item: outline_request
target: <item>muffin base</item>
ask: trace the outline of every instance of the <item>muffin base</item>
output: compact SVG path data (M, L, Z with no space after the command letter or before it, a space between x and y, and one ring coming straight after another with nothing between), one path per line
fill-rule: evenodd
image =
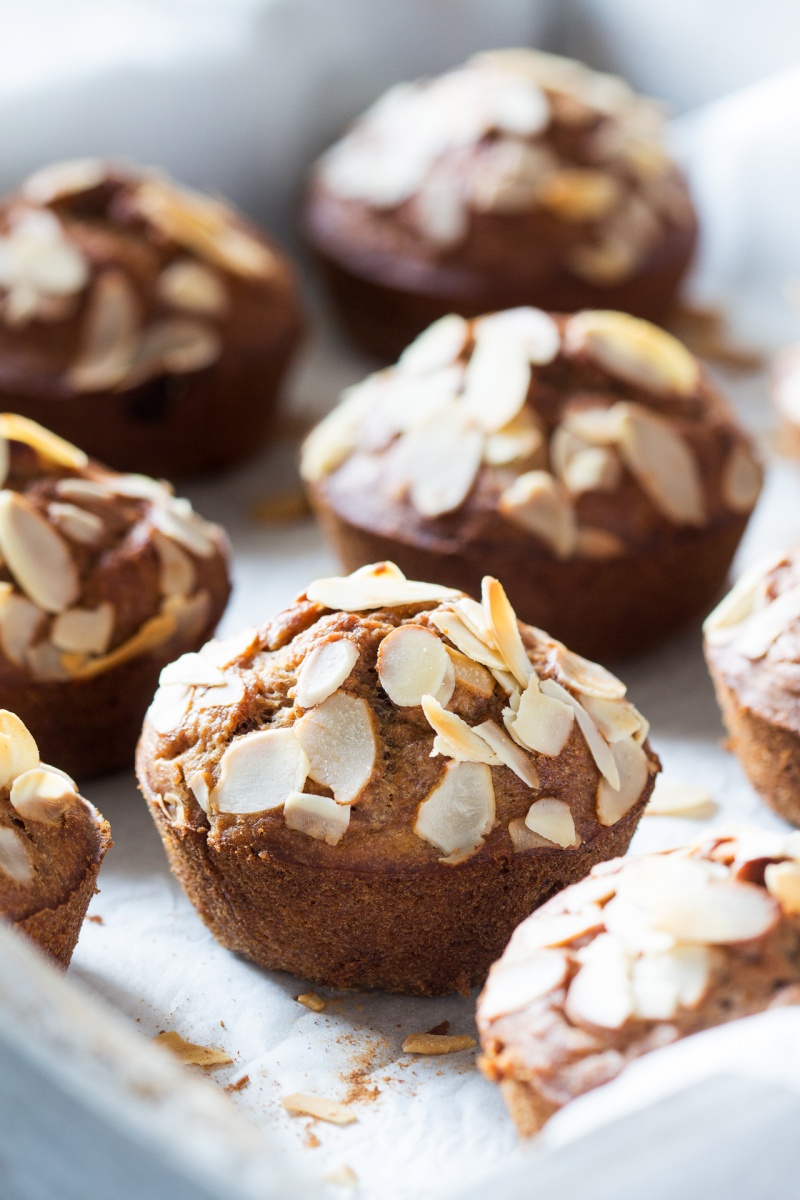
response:
M137 774L166 849L172 870L208 928L221 944L269 970L282 970L321 985L345 988L374 989L420 995L464 994L483 981L517 924L557 891L584 877L597 862L625 854L653 786L651 778L639 803L622 819L573 851L556 848L473 858L455 867L437 863L421 870L389 872L333 871L282 860L263 850L260 854L218 851L208 845L206 831L170 825L146 782L145 747L140 742Z
M345 519L328 504L322 486L311 488L311 498L324 532L346 572L386 558L397 563L409 578L433 580L478 596L483 576L489 574L501 579L520 620L544 629L580 654L601 662L639 653L660 641L696 616L708 613L724 584L730 564L746 525L747 517L732 516L704 529L677 529L671 539L647 550L609 559L574 558L561 561L538 552L535 539L521 546L518 536L502 542L472 542L455 553L432 539L429 545L412 544L365 529Z
M42 394L0 386L0 406L6 411L18 412L61 435L94 457L119 471L131 471L172 479L223 470L253 455L268 438L274 426L281 382L301 336L297 326L263 346L248 351L228 349L216 364L202 371L183 375L163 375L129 390L86 393Z

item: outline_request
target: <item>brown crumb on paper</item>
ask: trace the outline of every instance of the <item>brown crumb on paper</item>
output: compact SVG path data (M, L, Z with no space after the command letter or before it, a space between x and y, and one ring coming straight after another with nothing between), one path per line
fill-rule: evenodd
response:
M307 1148L314 1149L318 1148L321 1144L320 1139L308 1128L304 1142L304 1143Z
M268 497L254 504L251 511L251 515L256 522L268 525L296 520L307 517L311 512L304 492L299 489L288 492Z
M437 1055L448 1054L473 1049L477 1044L474 1038L464 1035L446 1035L423 1033L408 1035L402 1045L403 1052L424 1055Z
M445 1035L449 1033L450 1025L449 1020L444 1020L439 1023L427 1031L428 1034L433 1035Z
M356 1115L344 1104L323 1097L294 1093L281 1098L281 1102L283 1106L290 1114L300 1116L307 1116L333 1124L342 1126L354 1123L357 1119Z
M92 914L87 916L87 920L98 925L103 925L104 921L102 916L98 914Z
M314 992L300 994L296 997L296 1001L302 1005L315 1012L320 1012L324 1010L326 1006L326 1000Z
M250 1084L249 1075L245 1074L236 1081L229 1084L224 1088L225 1092L231 1093L241 1091Z
M187 1065L195 1065L207 1069L231 1064L233 1060L223 1051L217 1048L190 1043L184 1039L175 1031L162 1031L153 1040L155 1044L162 1045L174 1055L178 1060Z

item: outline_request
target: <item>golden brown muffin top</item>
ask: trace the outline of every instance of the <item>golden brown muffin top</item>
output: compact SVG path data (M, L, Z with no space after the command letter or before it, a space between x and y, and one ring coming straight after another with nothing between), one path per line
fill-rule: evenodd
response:
M213 365L227 347L248 348L299 320L297 299L288 262L259 230L221 201L179 186L160 174L94 159L58 163L34 173L0 207L0 388L59 395L132 388L161 374L186 374Z
M210 846L333 867L373 870L416 870L438 861L451 865L533 851L568 853L622 818L648 793L659 764L646 743L648 723L624 697L626 687L606 670L575 655L542 632L518 622L499 582L486 578L481 604L452 589L407 580L393 563L381 563L345 577L319 580L267 626L226 642L210 642L199 654L185 655L163 671L160 688L149 711L139 761L149 787L176 828L207 829Z
M710 834L681 849L600 864L584 880L563 890L516 929L502 958L492 967L476 1014L484 1050L483 1070L493 1079L523 1081L534 1087L546 1104L557 1107L616 1076L627 1063L646 1052L694 1032L780 1004L797 1003L800 986L800 833L785 835L754 829Z
M117 473L87 458L83 452L29 420L12 414L0 414L0 678L10 683L88 678L168 641L179 631L201 636L207 624L212 595L228 593L227 542L224 532L196 515L188 501L174 496L169 485L144 476Z
M87 871L101 858L110 844L108 826L94 807L79 794L73 781L57 768L41 763L35 741L21 720L8 710L0 710L0 914L14 921L21 921L42 908L55 908L64 903L81 883Z
M503 539L530 544L531 535L550 556L606 559L649 548L683 528L701 528L751 511L761 488L761 471L747 437L697 361L676 338L648 322L618 312L587 310L568 317L549 315L535 308L518 308L469 321L453 314L434 323L402 354L396 366L373 375L349 391L304 443L301 465L302 476L344 517L381 534L441 543Z
M663 116L657 104L635 94L622 79L593 71L574 61L526 48L479 54L462 67L434 79L395 86L382 96L319 161L312 184L310 221L317 234L355 254L397 253L413 258L441 257L481 270L529 262L532 269L550 256L572 275L597 286L616 284L630 278L673 229L694 230L695 217L684 180L663 147Z

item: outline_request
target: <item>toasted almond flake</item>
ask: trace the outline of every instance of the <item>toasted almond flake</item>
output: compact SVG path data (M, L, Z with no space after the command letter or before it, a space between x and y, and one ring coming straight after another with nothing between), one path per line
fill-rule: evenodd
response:
M617 444L622 434L622 418L625 410L618 404L614 404L609 407L593 406L576 408L567 412L559 428L584 444L600 447L609 447Z
M759 611L754 612L736 633L734 644L738 654L755 661L765 656L778 638L800 618L800 586L793 586L779 595Z
M229 301L228 292L223 281L219 275L203 264L189 259L182 259L169 264L162 272L157 281L157 293L168 306L190 312L219 316L226 312Z
M371 713L366 700L338 691L317 707L308 712L293 726L298 742L302 745L308 760L307 774L317 783L331 788L338 804L349 804L355 802L372 777L377 762L377 748ZM291 790L302 790L300 783Z
M539 309L524 306L496 312L480 318L475 323L476 335L478 339L497 337L516 344L523 349L528 361L536 365L546 365L556 357L560 348L560 334L557 325L547 313Z
M516 714L518 709L521 695L520 690L514 677L510 672L492 669L491 674L504 691L509 698L509 705Z
M483 738L478 734L459 716L446 710L433 696L425 695L421 700L423 711L429 723L434 730L456 753L459 761L499 765L501 761Z
M423 517L435 517L455 510L463 504L473 487L481 464L483 449L483 438L481 433L456 405L452 404L431 416L428 420L412 429L405 437L404 446L409 466L410 498L415 508Z
M240 704L244 700L246 690L244 682L239 676L227 676L224 686L213 686L200 688L194 695L194 703L198 710L203 711L214 708L229 707Z
M460 596L458 590L405 579L393 564L373 564L374 574L355 572L349 576L320 579L311 584L306 591L307 598L335 611L364 611L418 604L436 603Z
M340 804L328 797L298 791L290 793L284 805L284 817L286 825L290 828L333 846L337 845L347 831L350 820L350 805Z
M645 1020L670 1020L680 1007L695 1009L706 993L710 979L712 960L710 951L704 946L678 946L660 953L649 953L634 961L632 971L633 1015Z
M155 503L150 514L153 525L165 535L199 557L208 558L213 557L217 552L217 541L218 529L195 513L188 501L165 496L163 507Z
M359 651L354 642L344 637L316 646L303 662L295 689L295 703L302 708L310 708L323 702L336 691L350 675L359 657Z
M620 203L622 192L618 179L604 171L588 168L560 168L547 173L540 180L536 192L536 201L560 220L579 223L601 219Z
M92 189L102 183L106 178L107 170L102 160L94 158L83 158L69 160L49 165L36 171L26 178L20 189L23 196L36 204L46 206L61 198L78 194Z
M566 997L565 1011L571 1021L578 1024L588 1024L611 1029L620 1028L633 1013L633 995L630 977L630 959L621 944L609 934L600 934L587 948L583 965L571 983Z
M579 243L570 247L564 255L564 265L570 273L597 286L610 286L629 278L637 266L639 260L635 251L631 244L616 233L611 233L595 243Z
M623 817L640 799L649 777L649 761L642 747L632 738L623 738L610 745L609 750L615 764L618 776L617 787L607 776L599 781L597 795L597 813L599 822L605 826L611 826Z
M300 474L307 483L318 482L336 470L358 444L363 424L373 408L374 398L371 388L364 383L345 392L339 403L309 434L302 445L300 460Z
M441 850L446 857L444 861L457 861L475 852L491 830L495 820L495 801L490 768L484 763L451 761L447 765L440 780L419 807L413 830L419 837Z
M78 478L67 478L56 481L55 489L58 494L69 500L79 501L92 500L107 501L113 498L114 491L97 481Z
M326 1001L320 996L314 992L302 993L296 997L296 1001L305 1007L315 1012L320 1012L324 1010L326 1006Z
M531 788L539 788L539 778L535 765L527 753L523 750L492 720L487 720L472 728L489 746L501 763L510 769Z
M469 336L469 324L462 316L451 314L437 320L415 339L401 354L397 364L397 369L412 375L424 375L451 365L460 357Z
M477 323L475 331L476 344L467 366L463 396L461 403L473 422L486 433L496 432L518 416L524 405L530 388L531 368L524 344L516 337L496 331L503 328L487 323Z
M759 563L746 572L742 576L704 621L703 629L706 640L711 644L720 644L735 637L739 627L753 612L756 597L763 577L772 565L771 561Z
M568 649L560 643L556 643L554 658L559 680L567 686L583 694L596 698L611 700L623 699L627 690L626 685L604 667Z
M733 450L723 470L721 481L721 488L723 500L732 511L739 513L747 513L752 510L760 493L762 481L762 470L746 447L739 445Z
M531 750L552 757L560 754L571 734L576 710L560 698L544 694L540 689L538 681L534 678L522 694L517 712L506 718L506 725L513 737Z
M531 830L526 826L524 817L511 819L508 826L508 832L516 853L532 850L539 850L543 849L551 851L555 849L554 845L550 840Z
M445 682L449 661L443 641L431 630L422 626L404 625L395 629L381 642L377 659L377 670L381 685L393 703L402 707L409 707L421 704L424 695L435 696Z
M156 321L144 330L124 381L127 388L134 387L162 373L185 374L202 370L213 364L220 357L222 342L219 332L207 323L196 318L184 317L172 317Z
M677 524L701 525L707 520L702 482L696 459L688 445L668 420L638 405L626 404L622 424L622 434L619 446L625 464L658 510Z
M545 948L555 948L567 945L590 933L598 933L603 927L603 910L596 904L589 903L578 913L569 912L554 914L538 911L532 919L526 919L515 931L502 957L505 962L522 961L533 953Z
M39 753L35 740L19 717L8 710L0 709L0 787L8 787L16 777L39 766Z
M298 1116L306 1116L333 1124L343 1126L353 1123L358 1119L351 1108L344 1104L321 1097L298 1093L294 1093L281 1098L281 1104L290 1114Z
M169 507L182 504L190 508L187 501L177 502L173 496L172 485L164 481L156 480L148 476L136 473L125 473L121 474L113 473L104 482L106 494L113 496L119 495L139 499L150 500L157 504Z
M648 322L620 312L594 310L579 313L571 317L567 323L564 340L568 354L585 353L609 373L637 386L661 394L692 395L698 386L700 375L698 363L682 343L662 329Z
M461 596L451 606L456 611L468 628L478 640L493 650L499 650L492 631L488 613L481 603L468 596Z
M483 605L488 617L495 642L506 664L521 686L524 689L534 672L520 634L516 615L501 583L491 576L484 576L482 583L482 595Z
M73 444L53 433L33 420L14 413L2 413L0 417L0 435L9 440L23 443L34 449L41 458L50 463L80 471L87 467L89 460L87 455Z
M500 495L498 506L500 513L514 523L538 536L558 558L567 558L573 553L576 545L577 526L574 508L565 490L548 472L536 470L522 474Z
M626 552L625 543L618 537L608 531L598 528L585 526L578 528L576 539L576 554L585 558L604 559L618 557Z
M770 863L766 868L765 875L765 883L768 891L779 903L784 913L790 916L800 915L800 864L795 861L791 862Z
M464 687L482 697L487 699L495 691L495 682L492 676L486 669L458 650L447 645L446 651L453 665L456 685Z
M62 814L78 800L74 784L62 774L42 766L24 771L14 779L10 791L10 802L18 814L22 819L53 825L59 824Z
M174 635L178 627L175 616L171 612L163 611L146 621L132 637L114 648L106 654L86 659L79 655L62 654L61 660L68 668L69 675L73 678L88 678L96 676L153 648L161 645ZM207 605L206 593L200 593L196 599ZM32 652L28 653L29 662Z
M210 790L207 776L204 772L196 771L187 781L187 786L194 796L200 808L208 815L210 812L210 806L209 802Z
M630 702L624 699L613 699L584 695L582 703L597 726L601 734L607 742L614 743L624 738L633 737L641 746L649 732L649 725L646 720Z
M16 829L0 826L0 871L18 884L23 885L29 884L33 881L34 873L27 844L20 833Z
M230 743L222 756L217 784L210 794L211 807L223 812L236 813L253 813L267 811L281 806L291 793L301 790L309 769L308 760L293 727L265 730L247 734Z
M445 674L443 681L439 688L435 693L434 697L443 708L446 708L452 698L456 686L455 669L452 662L448 656L446 661Z
M563 848L574 847L580 844L581 839L576 830L570 806L564 801L553 798L546 797L533 802L525 818L527 828Z
M0 551L13 577L32 602L47 612L58 613L70 606L78 597L80 588L77 570L68 546L60 536L30 503L18 493L3 489L0 493Z
M614 754L600 734L594 722L584 707L564 688L553 679L544 679L541 684L542 691L551 698L557 699L573 707L579 727L597 767L613 789L618 789L621 784Z
M693 818L708 818L716 812L717 806L708 790L696 785L659 778L645 810L645 815L666 816L675 816Z
M44 620L44 612L24 597L12 591L10 585L0 586L0 643L6 657L17 666L24 666L29 649Z
M113 605L105 601L93 609L71 608L59 614L53 622L50 632L51 640L58 649L75 653L90 654L104 654L108 648L113 631L115 614Z
M175 1031L162 1031L153 1040L155 1044L163 1046L180 1061L187 1065L193 1065L208 1069L231 1064L233 1060L223 1051L217 1048L191 1043L186 1040Z
M474 1038L464 1035L453 1035L420 1033L407 1035L402 1044L402 1052L407 1053L434 1056L460 1052L473 1049L477 1044Z
M92 290L85 322L82 346L77 359L67 373L67 382L77 392L103 391L114 387L123 381L129 370L136 352L140 322L140 306L133 288L126 275L118 269L109 269L99 275Z
M441 247L454 246L465 237L469 226L468 216L459 182L444 173L434 173L424 180L412 200L411 215L423 235Z
M592 491L612 491L617 487L621 477L621 466L618 456L612 451L605 448L591 447L574 454L566 464L562 477L563 482L570 494L577 495Z
M177 685L168 685L157 690L146 715L147 720L157 733L164 734L169 734L179 726L188 711L192 693L191 688Z
M159 559L159 585L162 595L168 596L173 595L186 596L194 589L196 581L196 570L191 558L171 539L156 528L152 533L151 540Z
M70 503L52 502L48 505L47 512L49 520L62 533L71 540L86 545L95 545L103 538L105 528L102 519L97 515Z
M528 459L537 453L544 444L544 435L535 417L527 408L523 408L511 421L501 428L487 436L484 442L483 461L489 465L502 466Z
M568 961L566 953L556 949L543 949L531 954L523 961L507 963L502 959L491 969L485 988L479 1000L479 1016L484 1020L491 1021L521 1011L562 985L567 975Z
M506 664L501 655L475 636L465 623L460 614L447 610L438 610L431 613L430 620L455 646L464 655L475 662L496 670L505 671Z
M186 687L199 686L217 687L225 685L227 676L206 657L196 652L187 652L163 668L160 674L159 681L162 686L177 685Z
M747 941L763 936L773 928L778 919L780 910L775 900L763 889L753 884L712 879L699 893L672 894L661 903L653 915L654 926L671 934L680 941L695 944L730 944Z

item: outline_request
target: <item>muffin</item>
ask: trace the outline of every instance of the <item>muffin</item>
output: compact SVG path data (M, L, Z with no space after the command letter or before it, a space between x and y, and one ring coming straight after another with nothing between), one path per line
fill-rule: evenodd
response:
M604 669L575 655L541 631L519 624L498 580L484 579L482 604L449 588L408 580L392 563L379 563L344 578L320 579L274 620L232 642L215 642L167 667L146 721L137 756L138 776L176 877L219 942L269 969L285 970L324 985L424 994L465 993L483 977L518 922L544 900L629 844L660 767L647 742L647 722L625 698L625 685Z
M523 307L469 321L453 314L435 323L404 352L394 368L377 373L349 392L304 443L301 471L326 534L346 569L390 557L407 573L474 593L486 571L502 579L521 619L544 628L581 653L602 661L646 648L713 604L761 487L761 472L750 441L698 362L672 335L627 314L587 310L566 318Z
M161 175L95 159L56 164L35 173L0 204L0 403L45 425L118 469L173 477L225 468L254 452L274 424L278 388L301 333L298 292L288 262L270 241L224 203L176 185Z
M690 846L601 865L585 880L566 889L519 926L500 960L493 966L478 1002L477 1018L483 1052L479 1065L488 1078L498 1083L520 1134L531 1135L567 1102L616 1077L632 1060L691 1034L775 1007L800 1002L800 842L797 837L752 830L735 833L712 833Z
M15 713L0 709L0 915L33 940L65 969L69 965L91 897L96 891L96 879L107 848L111 846L109 826L92 805L78 794L75 784L63 771L40 762L36 741Z
M0 413L0 697L30 729L46 759L80 778L131 765L141 722L163 667L177 656L201 646L214 631L230 593L227 542L223 530L201 519L186 500L175 498L168 485L141 475L118 474L87 458L82 451L23 417Z
M390 361L431 322L453 311L470 317L494 309L531 305L568 312L585 307L618 308L662 323L668 315L693 253L697 232L695 212L683 177L664 149L660 107L634 93L622 79L595 72L576 62L525 48L480 54L458 69L434 79L393 87L321 158L313 172L305 210L306 233L340 317L352 339L369 352Z
M781 817L800 826L800 546L787 552L755 566L744 575L704 623L705 653L730 741L752 785Z
M772 373L772 398L778 421L778 444L781 451L800 459L800 345L792 345L781 351L775 360Z

